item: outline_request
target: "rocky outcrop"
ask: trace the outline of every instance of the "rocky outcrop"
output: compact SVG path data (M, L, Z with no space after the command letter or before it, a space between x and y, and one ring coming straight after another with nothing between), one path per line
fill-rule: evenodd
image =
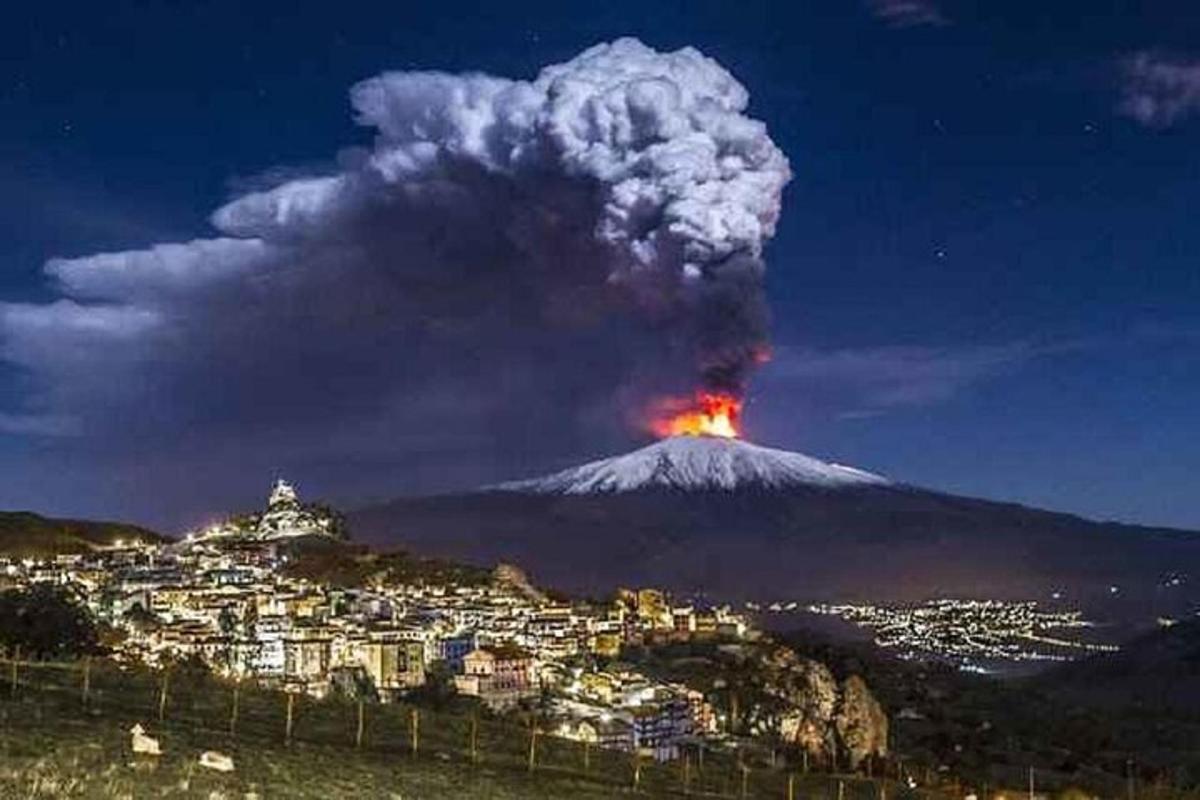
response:
M871 757L887 755L888 741L888 719L881 705L871 692L862 678L857 675L851 675L842 683L840 700L833 721L842 753L852 769L856 769L865 760Z
M837 744L832 721L840 700L837 681L825 665L815 661L795 658L791 651L786 651L792 658L775 658L769 686L775 690L771 693L784 704L778 713L777 732L784 741L798 745L807 752L824 760L835 754Z
M857 769L867 758L887 755L888 717L861 677L853 674L839 683L828 667L820 662L800 657L788 648L776 646L764 657L762 690L767 701L758 709L754 726L757 730L774 732L785 742L799 747L821 762L845 764Z

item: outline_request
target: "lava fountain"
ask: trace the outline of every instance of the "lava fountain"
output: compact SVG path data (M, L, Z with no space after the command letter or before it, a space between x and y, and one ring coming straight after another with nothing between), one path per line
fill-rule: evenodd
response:
M743 401L734 395L715 391L698 391L693 398L684 400L669 400L662 403L650 425L652 432L659 437L681 436L685 435L727 438L741 438L740 417Z

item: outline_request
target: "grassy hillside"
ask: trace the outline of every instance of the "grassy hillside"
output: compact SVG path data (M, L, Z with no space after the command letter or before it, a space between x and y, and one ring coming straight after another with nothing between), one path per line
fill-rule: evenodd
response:
M82 664L20 663L14 692L9 663L0 662L0 797L74 797L327 798L332 797L454 799L469 797L499 800L566 798L585 800L633 795L634 774L639 775L636 797L682 797L686 780L680 761L660 764L641 758L636 769L631 754L580 745L545 732L535 736L526 723L491 716L480 710L463 713L410 704L364 705L342 698L295 697L289 744L288 699L279 692L234 685L184 666L171 671L163 699L163 674L94 660L88 669L86 703ZM731 754L710 752L702 768L692 761L687 785L690 795L723 798L785 798L790 769L748 759L744 773ZM813 800L878 800L881 783L858 776L792 773L797 797ZM162 742L161 758L134 757L127 731L136 721ZM237 770L231 774L211 773L197 766L199 753L211 749L233 756ZM912 792L910 800L944 800L945 794ZM530 739L536 741L536 767L530 770ZM884 791L895 798L898 788L893 782Z
M288 798L320 800L339 797L435 800L468 797L514 800L569 797L581 800L600 800L629 793L624 790L564 777L530 776L518 770L481 768L469 770L437 760L384 759L364 757L349 749L307 745L232 744L217 737L183 729L153 730L165 750L162 757L132 757L126 726L118 721L60 715L20 704L0 703L0 796L34 798L119 798L142 797L202 798ZM198 754L211 747L234 758L234 773L218 773L198 766Z
M150 530L133 525L115 522L57 519L45 517L31 512L0 512L0 556L44 556L69 553L83 553L98 547L109 546L118 541L162 541L164 537Z

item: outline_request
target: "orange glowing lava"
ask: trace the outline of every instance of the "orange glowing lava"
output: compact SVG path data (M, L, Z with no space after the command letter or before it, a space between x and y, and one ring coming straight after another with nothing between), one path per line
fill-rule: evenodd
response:
M664 403L663 414L650 425L656 436L664 437L690 435L695 436L709 436L725 438L740 438L739 424L742 401L733 395L717 392L702 391L697 393L692 401L681 403L671 401Z

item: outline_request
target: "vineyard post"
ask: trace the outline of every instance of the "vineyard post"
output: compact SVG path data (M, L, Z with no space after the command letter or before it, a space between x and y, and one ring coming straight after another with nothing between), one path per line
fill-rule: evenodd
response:
M357 723L355 739L355 748L361 748L364 734L364 701L360 699L357 704Z
M535 726L531 726L530 733L530 739L528 755L528 770L531 772L535 770L536 764L536 746L538 734L538 730Z
M285 732L285 742L290 743L292 738L293 729L294 713L295 693L288 691L287 697Z
M89 656L84 658L83 673L82 701L85 708L88 704L90 695L90 676L91 658Z
M638 753L635 748L633 756L633 788L636 792L640 787L641 768L641 760Z
M16 645L10 662L11 672L11 693L14 697L17 693L18 681L18 663L20 659L20 645Z
M789 773L787 781L787 800L795 800L795 777L793 773Z
M478 758L477 738L478 734L478 718L477 714L473 714L471 720L469 746L470 759L472 763L478 763Z
M411 750L413 757L417 757L419 750L419 709L413 708L410 713L411 729Z
M240 692L240 679L234 682L232 698L229 727L230 736L236 736L236 730L239 712Z
M838 784L838 791L837 796L838 800L844 800L845 794L845 786L844 781L839 779Z
M689 754L685 752L684 754L682 767L683 773L683 792L685 795L690 794L690 758Z
M741 776L741 790L740 794L741 798L748 798L749 794L748 779L750 771L749 767L743 763L740 764Z
M158 707L158 717L160 722L164 721L168 694L169 670L164 669L162 673L162 678L160 683L160 687Z

